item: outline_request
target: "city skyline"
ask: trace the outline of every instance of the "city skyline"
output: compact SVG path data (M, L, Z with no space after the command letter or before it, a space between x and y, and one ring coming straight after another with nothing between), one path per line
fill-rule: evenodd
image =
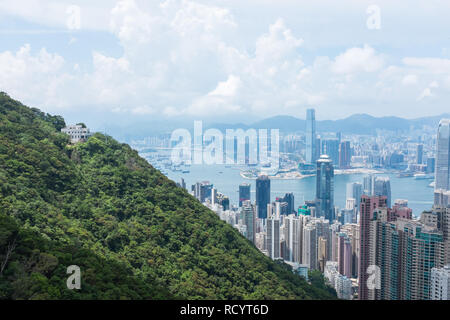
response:
M446 33L450 28L450 2L441 0L408 0L407 6L391 0L314 0L97 0L39 0L0 0L0 229L0 300L82 300L86 299L201 300L206 304L223 300L323 300L424 300L450 300L450 45ZM261 316L278 314L270 304L226 304L218 308L187 304L165 310L182 316L229 315Z

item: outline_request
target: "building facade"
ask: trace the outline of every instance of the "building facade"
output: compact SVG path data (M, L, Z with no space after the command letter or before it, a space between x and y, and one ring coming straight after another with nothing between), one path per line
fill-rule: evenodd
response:
M329 156L323 154L317 161L316 186L316 216L323 217L331 222L331 221L335 220L334 203L334 170L332 162Z

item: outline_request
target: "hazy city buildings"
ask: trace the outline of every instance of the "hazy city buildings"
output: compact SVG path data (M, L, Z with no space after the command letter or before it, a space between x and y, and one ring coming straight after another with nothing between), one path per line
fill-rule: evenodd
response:
M416 159L416 163L420 165L421 164L423 164L423 144L418 144L417 146Z
M340 161L339 152L339 141L336 139L326 139L321 142L321 155L328 155L332 161L334 165L339 165Z
M361 199L361 197L363 194L363 186L361 183L357 182L352 182L354 183L349 183L347 184L346 195L346 199L354 199L354 204L357 209L358 212ZM350 208L346 206L347 209L351 209Z
M373 186L373 195L376 196L386 196L387 200L387 206L391 208L391 192L390 179L387 177L377 177L374 179Z
M341 141L339 145L339 167L342 169L350 168L352 154L351 149L350 141Z

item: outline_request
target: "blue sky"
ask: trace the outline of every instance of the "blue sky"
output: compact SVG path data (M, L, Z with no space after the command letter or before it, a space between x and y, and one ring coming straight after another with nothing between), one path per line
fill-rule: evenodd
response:
M244 1L196 0L141 1L137 0L105 1L0 0L0 89L29 105L74 118L90 116L96 118L96 122L153 119L193 119L248 122L274 115L291 115L304 118L306 108L315 107L318 119L342 118L355 113L368 113L376 116L391 115L409 118L440 114L449 111L450 85L450 7L449 1L380 1L348 0L334 1L248 0Z

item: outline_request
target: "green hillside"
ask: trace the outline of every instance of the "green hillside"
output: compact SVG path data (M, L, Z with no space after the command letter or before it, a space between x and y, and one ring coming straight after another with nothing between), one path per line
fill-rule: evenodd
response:
M0 97L0 265L5 261L8 246L16 244L0 276L0 298L15 299L297 299L335 299L332 290L311 286L302 278L293 274L286 265L272 261L260 252L234 229L222 221L213 213L151 166L126 144L121 144L109 137L97 133L85 143L70 145L66 136L59 131L65 124L61 117L45 114L36 109L26 107L2 93ZM67 290L66 285L66 268L70 265L79 265L82 272L82 290Z

